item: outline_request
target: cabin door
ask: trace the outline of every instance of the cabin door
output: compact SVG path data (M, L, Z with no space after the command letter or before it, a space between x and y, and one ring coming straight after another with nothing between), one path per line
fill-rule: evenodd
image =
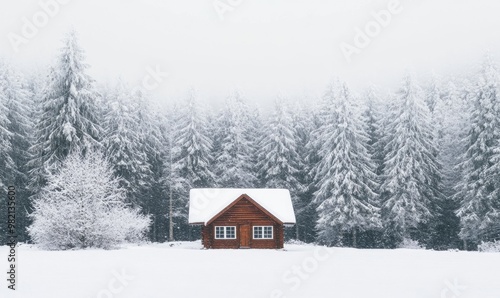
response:
M240 247L243 248L249 248L250 246L250 225L241 225L240 228Z

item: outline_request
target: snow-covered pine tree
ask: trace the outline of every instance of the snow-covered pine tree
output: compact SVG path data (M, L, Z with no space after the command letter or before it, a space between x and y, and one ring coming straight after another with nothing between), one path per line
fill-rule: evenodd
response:
M364 94L364 104L366 108L364 112L364 118L367 124L368 144L368 149L371 157L375 164L376 168L375 172L377 176L377 181L380 182L380 177L383 170L384 149L385 144L383 143L384 129L384 115L386 108L380 97L380 93L374 85L371 85Z
M79 46L75 32L71 31L64 40L64 44L55 66L51 68L48 80L48 84L43 91L41 102L42 110L41 117L36 125L37 135L35 144L32 148L33 158L30 162L33 185L35 189L44 183L42 176L52 169L57 169L58 166L73 149L84 151L99 145L101 130L97 118L98 114L95 102L99 95L94 88L94 81L86 72L88 66L84 61L84 52Z
M121 186L127 190L128 201L140 206L145 213L152 215L153 221L149 236L151 240L158 241L165 240L167 227L165 215L167 211L165 189L162 181L167 144L160 129L161 123L157 114L150 106L148 99L144 93L139 90L132 91L125 83L120 81L112 91L102 92L107 107L103 117L104 136L103 144L106 149L106 153L117 175L121 178Z
M143 152L145 152L149 166L149 171L144 177L141 199L139 202L143 209L147 214L151 214L153 220L150 232L150 239L154 241L162 241L166 239L167 223L167 199L166 190L162 181L165 167L167 166L168 159L166 158L168 149L168 139L163 131L166 129L166 122L161 120L160 108L152 104L147 94L135 91L133 95L133 100L137 105L137 113L141 124L138 128L142 137L141 143Z
M144 148L143 132L141 128L144 122L139 119L137 103L133 100L131 92L123 82L119 82L112 92L111 91L105 99L106 103L106 110L103 121L104 132L103 143L106 151L106 155L114 170L115 174L121 178L120 182L120 186L126 190L129 202L143 206L139 202L142 198L141 193L148 183L151 171Z
M380 227L379 209L373 204L377 195L374 190L377 186L375 181L374 166L367 149L368 138L359 109L345 84L330 86L325 96L334 96L328 100L334 104L330 109L332 115L327 115L321 128L320 141L322 145L319 151L320 160L315 169L315 179L318 189L315 193L315 201L317 205L318 217L317 227L319 240L329 245L342 244L343 237L348 233L352 235L352 246L356 248L356 232Z
M282 98L278 98L274 104L274 111L267 125L264 133L258 144L257 157L257 162L258 176L261 182L262 187L269 188L284 188L290 191L293 203L295 207L301 209L296 209L297 220L302 220L303 207L300 198L304 195L306 188L301 180L305 175L305 168L303 159L298 152L298 142L299 136L293 124L293 119L287 105ZM297 223L295 233L297 237L298 230L298 226L303 225L302 221Z
M5 190L12 178L12 174L16 172L16 167L11 155L13 149L11 141L13 134L10 130L10 126L11 124L8 116L9 112L8 105L10 88L12 88L9 83L6 72L6 66L3 62L0 66L0 187Z
M293 128L292 123L292 119L282 99L278 99L275 101L273 114L267 126L266 132L259 142L257 156L258 154L258 175L263 186L267 188L284 188L290 191L294 205L298 198L297 195L301 192L303 187L298 180L299 169L302 168L300 157L297 152L296 133Z
M335 79L328 85L326 90L322 97L320 103L315 108L312 115L311 128L311 135L309 141L306 146L307 148L307 155L306 160L309 167L309 177L315 177L316 173L316 168L321 159L319 152L323 145L323 136L328 134L328 129L327 123L332 120L332 115L334 115L335 100L339 95L338 93L342 84L339 79ZM312 178L309 187L313 192L317 190L316 186L317 182Z
M296 150L300 161L297 175L297 179L302 187L297 194L297 199L294 203L294 208L296 216L295 233L295 239L302 241L309 242L315 241L316 210L312 201L314 192L311 186L313 178L310 174L313 164L308 161L309 154L308 145L310 143L312 131L316 128L314 120L313 110L308 106L304 100L295 103L291 112L292 127L295 134Z
M316 227L318 218L317 207L318 207L314 199L314 194L318 189L318 181L315 179L317 168L322 159L320 155L320 151L323 145L323 136L327 134L328 129L326 124L334 113L335 99L338 95L338 92L342 83L338 78L327 85L327 87L318 104L315 104L310 116L310 122L309 122L311 134L308 142L306 145L306 152L305 162L307 166L308 173L307 174L308 178L307 191L309 193L311 201L307 207L310 215L310 219L314 219L314 225L308 234L315 237L312 241L318 241L318 236Z
M32 194L35 195L44 184L46 171L43 165L44 162L42 158L38 158L43 154L43 143L37 143L37 139L41 134L37 127L42 116L44 114L43 107L43 96L45 88L48 83L48 73L52 72L51 68L41 72L40 69L33 71L27 79L27 88L31 95L32 108L30 117L33 123L33 128L31 132L31 136L29 152L29 159L26 165L29 176L29 182L28 186Z
M6 91L9 87L7 85L2 73L5 66L0 64L0 87L0 187L2 190L6 190L11 176L15 169L15 164L10 155L13 149L11 142L12 132L9 130L10 126L10 122L8 118L8 112L7 103L8 99ZM0 228L0 245L4 245L6 242L5 236L7 235L5 223ZM3 202L0 206L0 210L1 214L7 214L7 204Z
M80 152L73 151L65 160L57 173L48 173L47 182L34 202L34 211L30 215L34 223L29 227L28 231L33 241L43 248L52 250L95 247L100 248L110 248L116 245L127 241L134 242L142 239L150 224L150 218L140 214L139 210L128 206L125 202L125 191L119 185L119 180L114 175L110 165L101 153L88 150L84 158Z
M361 102L364 108L363 114L363 118L366 124L366 130L368 138L367 148L375 167L376 182L378 186L374 191L378 193L380 192L379 186L382 181L383 164L384 156L384 149L385 119L384 117L387 110L386 102L382 100L383 96L378 88L372 83L362 95ZM383 247L382 235L383 231L380 229L373 229L359 233L359 245L363 247ZM380 207L380 197L377 195L377 201L373 204Z
M432 74L431 77L429 86L425 89L425 101L431 113L433 113L435 108L436 104L441 101L442 97L441 85L440 80L437 76L436 74Z
M249 115L248 134L250 139L252 140L251 145L252 146L250 154L251 156L250 161L253 165L252 170L253 170L253 174L257 179L257 183L256 187L260 187L260 181L258 178L258 174L259 170L258 165L259 160L258 159L258 144L264 133L265 129L264 121L262 116L260 107L258 105L250 106Z
M191 88L186 102L179 114L174 128L173 161L173 169L177 174L182 184L186 184L184 189L189 189L195 187L207 187L213 185L215 179L211 167L212 139L204 132L208 125L203 111L197 100L195 91Z
M147 154L152 173L150 184L150 188L148 192L150 199L148 203L148 213L152 215L153 219L150 236L153 241L163 242L169 239L169 191L168 184L165 183L165 179L167 179L165 169L169 167L169 136L168 121L165 120L166 114L162 109L158 108L151 112L150 118L151 124L151 140L147 140L148 145Z
M483 64L468 98L470 103L469 110L470 117L469 122L470 127L466 139L466 152L461 165L462 171L462 179L457 196L461 200L460 207L457 213L461 221L461 227L460 236L463 240L476 242L480 240L486 241L496 239L500 236L500 223L499 168L498 160L500 136L500 74L490 55L486 55Z
M459 220L455 213L458 208L458 202L454 197L456 185L461 181L460 173L457 168L464 151L464 147L463 140L465 136L467 119L465 106L461 93L453 82L449 82L443 90L442 96L437 99L432 116L433 118L434 136L438 152L437 161L441 165L442 181L442 191L443 195L442 199L438 201L438 206L435 221L435 230L433 234L432 246L437 249L459 248L458 236L459 228Z
M192 188L213 187L215 184L215 177L212 167L212 141L207 132L208 124L206 120L204 112L197 100L195 90L191 89L185 102L178 113L173 117L172 132L173 136L171 148L172 152L171 175L171 180L169 184L171 185L174 198L174 205L177 207L174 213L176 220L179 224L177 226L179 231L177 239L190 239L190 234L191 228L187 224L188 190Z
M7 152L9 158L13 164L2 167L3 172L2 175L10 185L16 186L17 202L17 210L16 223L19 227L18 241L24 241L28 238L25 229L28 224L28 219L25 211L30 209L30 202L28 198L32 195L28 188L28 172L27 163L29 159L29 149L31 142L33 124L31 118L32 106L31 99L31 95L25 81L20 74L15 71L9 64L5 63L0 65L0 97L6 101L7 115L8 124L7 129L10 134L8 143L11 150Z
M217 120L218 151L215 161L215 168L217 180L217 184L223 187L247 188L256 187L257 179L254 172L252 160L254 147L251 131L251 121L249 112L249 108L243 98L238 92L235 92L227 99L225 107L221 112Z
M411 76L407 74L404 78L402 84L389 108L386 123L383 181L381 187L382 217L386 236L390 246L397 244L407 238L425 242L428 233L425 225L432 218L435 207L435 201L439 194L438 189L440 181L439 167L436 158L436 149L433 143L433 134L429 109L425 104L421 90Z

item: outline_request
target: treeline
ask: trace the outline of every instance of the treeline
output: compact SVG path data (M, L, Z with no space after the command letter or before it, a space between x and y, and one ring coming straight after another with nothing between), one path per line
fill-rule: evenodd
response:
M492 60L488 54L478 70L465 79L446 82L433 78L423 87L410 75L405 75L397 92L386 94L372 87L360 94L354 94L345 83L335 80L327 87L321 100L314 104L276 99L272 115L265 117L238 92L231 94L220 111L214 111L201 104L194 90L165 112L151 107L147 93L121 82L112 87L100 87L87 73L88 66L74 33L69 33L56 61L45 78L39 75L23 76L4 61L0 66L0 186L6 191L9 184L17 187L17 217L19 241L30 241L25 230L30 224L28 214L34 211L32 203L46 184L49 174L57 172L70 152L101 151L110 162L130 205L138 207L153 220L148 236L151 241L192 240L199 238L199 232L187 224L188 189L195 187L287 188L291 191L298 225L287 230L287 238L333 245L361 247L394 247L413 242L434 249L473 248L482 241L492 241L500 238L500 76ZM5 244L6 224L1 224L0 241Z

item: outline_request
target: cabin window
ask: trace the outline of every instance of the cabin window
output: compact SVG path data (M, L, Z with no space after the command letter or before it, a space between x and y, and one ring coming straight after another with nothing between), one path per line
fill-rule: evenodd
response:
M215 239L236 239L236 227L234 226L216 226L215 229Z
M253 229L253 239L273 239L273 227L271 226L254 226Z

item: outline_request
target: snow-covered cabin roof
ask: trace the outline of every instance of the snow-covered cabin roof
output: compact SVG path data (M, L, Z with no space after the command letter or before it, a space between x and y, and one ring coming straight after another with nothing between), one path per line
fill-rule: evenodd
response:
M245 194L278 219L285 224L294 224L296 220L291 198L289 191L286 189L247 189L225 188L205 188L201 189L190 189L189 214L189 223L201 223L205 224L225 208L236 200L242 195Z

